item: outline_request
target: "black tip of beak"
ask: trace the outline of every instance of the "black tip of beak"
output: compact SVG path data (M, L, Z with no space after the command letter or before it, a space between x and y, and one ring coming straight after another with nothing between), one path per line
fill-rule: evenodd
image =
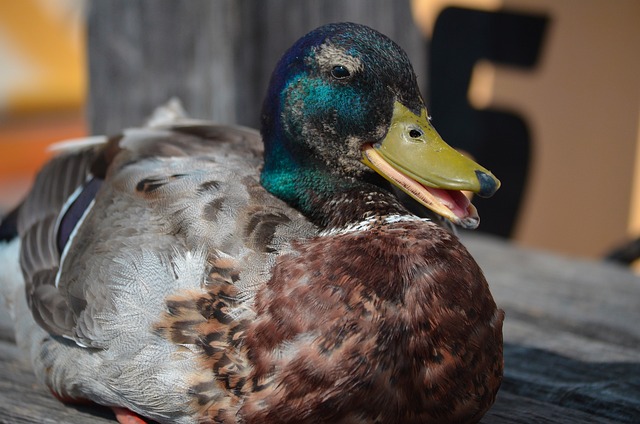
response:
M496 192L499 187L498 183L496 179L490 175L482 171L476 170L475 172L480 183L480 190L477 194L481 197L491 197Z

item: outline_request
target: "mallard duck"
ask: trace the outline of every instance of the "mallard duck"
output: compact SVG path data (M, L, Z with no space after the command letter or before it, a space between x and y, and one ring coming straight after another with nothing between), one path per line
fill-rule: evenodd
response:
M125 131L118 137L92 139L88 146L69 148L44 167L17 213L17 237L4 243L5 264L15 271L4 278L4 295L12 297L18 343L28 349L37 376L63 401L92 401L115 408L119 422L207 423L477 423L494 401L502 376L502 311L497 308L480 268L455 236L429 219L413 216L388 188L398 187L422 205L462 227L475 228L479 215L460 190L491 196L500 182L488 171L445 144L431 124L407 55L389 38L363 25L343 23L324 25L301 38L284 54L272 75L261 118L261 134L249 129L179 119Z

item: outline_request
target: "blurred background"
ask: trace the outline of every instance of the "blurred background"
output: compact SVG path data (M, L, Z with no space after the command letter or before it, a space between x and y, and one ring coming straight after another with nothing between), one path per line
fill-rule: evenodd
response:
M86 85L85 34L83 20L85 3L81 0L28 0L22 1L0 0L0 216L18 203L31 183L35 172L50 155L46 150L48 145L62 139L78 137L87 134L84 112L86 97Z
M153 108L173 96L180 96L191 115L223 122L257 126L259 110L272 67L286 48L307 31L326 22L350 20L373 26L399 43L411 57L436 127L451 145L468 151L502 180L503 187L494 198L477 202L482 220L480 231L508 238L519 244L577 256L602 257L613 248L640 236L640 25L640 2L636 0L408 0L400 3L383 0L266 0L258 2L247 0L0 0L0 216L16 205L27 190L36 171L49 156L47 144L93 133L116 132L125 126L140 125Z

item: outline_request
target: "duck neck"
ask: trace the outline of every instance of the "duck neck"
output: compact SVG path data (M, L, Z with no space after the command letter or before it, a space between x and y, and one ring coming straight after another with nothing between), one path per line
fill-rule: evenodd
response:
M339 228L358 223L368 219L396 214L405 215L410 214L391 194L376 184L377 175L371 175L368 179L361 180L332 173L320 166L310 167L300 165L284 148L276 147L265 155L265 164L261 174L261 184L271 193L301 212L317 225L323 228Z

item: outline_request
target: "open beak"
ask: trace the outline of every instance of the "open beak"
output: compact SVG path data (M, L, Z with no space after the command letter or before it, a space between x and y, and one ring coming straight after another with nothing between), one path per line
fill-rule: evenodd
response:
M418 116L396 100L389 130L384 139L378 143L365 145L363 149L363 162L393 184L405 192L417 201L434 212L465 228L473 229L479 225L479 219L476 209L461 191L469 191L484 197L491 197L500 186L499 180L489 171L455 150L445 143L429 121L425 107Z

